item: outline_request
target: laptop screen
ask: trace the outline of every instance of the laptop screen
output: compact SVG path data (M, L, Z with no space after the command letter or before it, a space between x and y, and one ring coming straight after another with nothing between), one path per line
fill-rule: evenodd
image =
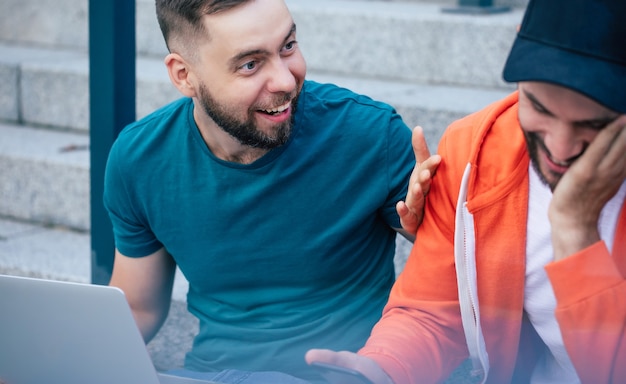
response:
M0 379L9 384L40 384L44 383L89 384L160 384L157 374L122 291L113 287L0 275Z

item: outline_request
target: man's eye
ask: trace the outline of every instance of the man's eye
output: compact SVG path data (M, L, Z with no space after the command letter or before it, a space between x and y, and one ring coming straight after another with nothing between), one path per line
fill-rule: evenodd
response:
M603 122L600 122L596 123L590 123L588 124L588 128L595 131L599 131L604 129L608 124L609 123Z
M251 71L255 69L257 65L257 62L255 61L251 61L244 64L240 67L242 70Z
M544 107L537 103L535 103L533 102L532 104L535 110L540 113L543 114L548 114L548 112Z
M294 40L289 42L284 46L284 50L289 51L293 50L297 44L297 41Z

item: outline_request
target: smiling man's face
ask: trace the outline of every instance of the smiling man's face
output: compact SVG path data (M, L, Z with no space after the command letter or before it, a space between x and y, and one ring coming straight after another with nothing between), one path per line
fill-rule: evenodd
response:
M535 82L520 82L519 87L519 120L526 139L530 158L534 167L538 172L543 181L553 190L563 175L578 157L582 154L598 133L609 123L618 117L618 113L608 109L589 98L568 88L547 83Z
M295 105L305 77L306 65L297 43L295 25L288 9L282 0L255 0L226 11L204 17L204 23L209 35L208 42L199 45L199 60L194 66L198 92L198 101L205 113L221 128L244 145L266 149L270 149L285 143L290 135Z

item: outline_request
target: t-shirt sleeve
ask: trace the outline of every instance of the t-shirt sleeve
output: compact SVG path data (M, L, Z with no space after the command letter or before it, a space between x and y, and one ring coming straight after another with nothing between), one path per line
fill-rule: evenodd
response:
M389 195L381 213L389 225L394 228L400 228L401 224L395 208L397 202L406 198L410 176L415 164L415 159L411 144L411 130L403 121L400 115L393 112L390 119L387 134L387 175Z
M111 149L107 163L105 173L103 202L112 224L116 248L125 256L134 257L141 257L149 255L163 247L148 225L144 214L141 209L137 187L133 185L132 170L133 172L132 160L128 160L124 155L120 144L116 142Z

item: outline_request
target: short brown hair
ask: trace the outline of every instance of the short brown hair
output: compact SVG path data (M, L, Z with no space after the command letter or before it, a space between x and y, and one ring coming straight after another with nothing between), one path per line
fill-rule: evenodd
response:
M167 47L170 52L185 50L192 52L197 43L203 36L208 37L207 33L201 20L203 16L217 13L234 8L251 0L155 0L157 19Z

